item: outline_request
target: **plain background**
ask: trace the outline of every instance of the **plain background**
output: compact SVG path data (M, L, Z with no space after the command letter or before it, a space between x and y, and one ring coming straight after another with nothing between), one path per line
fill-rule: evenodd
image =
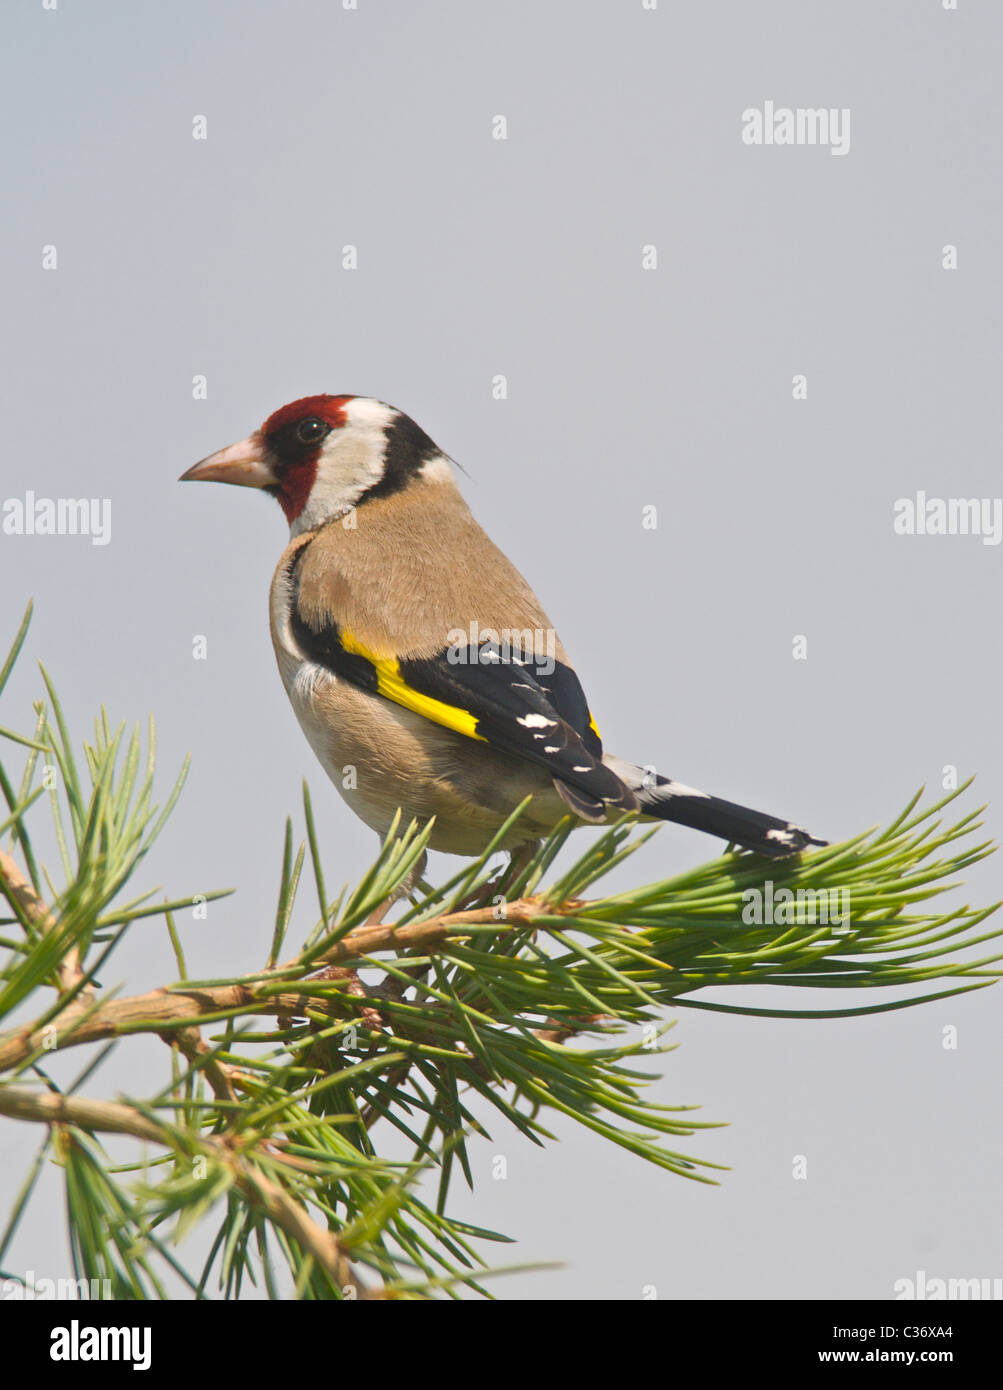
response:
M405 409L468 471L461 484L476 514L536 587L577 664L608 747L711 791L788 816L836 839L892 817L923 782L938 796L945 765L980 778L963 804L1003 803L998 616L1002 552L972 537L896 537L892 505L902 495L995 497L999 490L1002 8L969 0L947 13L938 0L779 0L642 7L640 0L361 0L354 12L331 0L122 0L6 8L2 92L7 200L0 265L5 322L2 494L111 498L112 541L0 535L3 628L12 635L29 595L37 616L0 722L26 729L45 660L81 738L102 700L117 719L158 715L163 788L189 749L194 767L179 809L136 883L178 895L236 885L240 892L182 928L192 975L251 970L267 953L286 813L298 816L301 778L311 781L331 882L352 878L371 859L375 840L322 778L272 668L265 595L287 531L276 506L256 494L175 484L190 462L244 435L287 399L322 391L377 395ZM732 1168L717 1189L678 1180L558 1122L561 1142L542 1152L504 1130L475 1145L477 1191L456 1191L456 1213L518 1238L512 1258L566 1263L496 1283L499 1298L762 1297L890 1297L897 1278L1002 1275L999 989L861 1021L791 1022L682 1013L655 1092L665 1103L702 1103L701 1118L732 1122L679 1146ZM741 112L770 99L778 105L851 108L850 153L742 145ZM60 1175L48 1173L7 1264L51 1277L67 1270ZM176 975L162 924L135 927L109 979L134 993ZM144 1093L168 1065L161 1043L123 1045L91 1083L97 1094ZM667 827L613 884L653 879L715 853L714 841ZM5 1208L39 1136L0 1125ZM993 860L971 872L963 901L991 902L1000 892ZM745 992L739 1002L795 1006L806 999ZM507 1156L509 1180L491 1181L494 1154ZM944 244L958 246L958 270L941 268ZM642 246L657 246L658 270L642 270ZM58 271L42 271L45 244L57 246ZM794 374L807 375L808 400L792 399ZM807 637L808 660L791 659L795 634ZM358 247L358 270L341 269L347 244ZM195 375L207 376L208 400L192 399ZM659 527L642 530L642 508L655 505ZM508 377L508 399L492 399L495 375ZM507 117L508 140L492 139L494 116ZM944 1026L958 1026L957 1050L942 1047Z

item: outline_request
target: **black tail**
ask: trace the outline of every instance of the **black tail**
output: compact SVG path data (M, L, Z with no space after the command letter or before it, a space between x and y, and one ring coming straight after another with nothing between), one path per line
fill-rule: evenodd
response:
M642 768L608 756L604 760L634 791L644 814L684 825L719 837L756 853L773 858L784 858L797 853L811 845L821 846L827 843L788 821L700 792L658 774L648 773Z

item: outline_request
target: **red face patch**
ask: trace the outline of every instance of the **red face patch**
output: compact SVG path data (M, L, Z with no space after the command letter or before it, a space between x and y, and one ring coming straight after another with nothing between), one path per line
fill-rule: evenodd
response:
M299 399L284 406L272 414L261 428L278 481L272 489L290 524L299 516L308 501L316 480L319 457L324 439L331 431L341 428L346 422L346 406L355 397L344 395L318 395Z
M345 407L354 397L350 395L328 395L324 394L302 398L285 405L273 413L262 426L262 433L266 436L288 424L313 416L321 418L333 428L337 428L345 423Z

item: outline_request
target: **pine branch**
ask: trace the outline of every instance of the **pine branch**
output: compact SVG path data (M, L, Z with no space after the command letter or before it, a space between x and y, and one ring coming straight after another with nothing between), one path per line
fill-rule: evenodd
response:
M164 1270L201 1298L214 1270L224 1297L240 1297L244 1279L262 1278L270 1297L279 1295L272 1264L283 1261L294 1297L329 1299L484 1294L482 1242L505 1240L446 1215L455 1174L474 1184L467 1139L498 1122L538 1145L551 1141L547 1115L565 1115L606 1141L676 1174L707 1183L715 1164L677 1152L674 1141L713 1126L647 1096L658 1073L638 1064L663 1054L671 1006L775 1017L844 1017L912 1006L995 983L1001 955L971 953L1003 932L988 921L996 907L941 906L940 895L993 848L976 837L978 811L940 820L965 787L922 809L918 797L887 827L782 863L734 852L652 884L603 895L601 881L649 838L631 819L576 837L577 859L555 868L575 826L565 821L529 858L498 871L494 852L524 808L517 810L481 856L440 887L412 886L432 828L396 825L355 890L330 902L309 797L304 787L305 840L296 848L291 821L284 828L277 906L264 965L228 979L188 980L174 911L195 898L127 897L128 886L177 801L184 772L160 811L153 803L153 725L144 764L138 730L113 729L102 711L92 744L75 751L52 682L45 676L47 703L37 705L30 734L0 729L26 759L19 777L0 767L12 851L0 851L0 892L10 906L0 996L0 1116L44 1126L65 1172L74 1269L109 1279L116 1297L167 1297ZM136 1033L157 1034L172 1049L171 1073L153 1096L102 1100L77 1095L111 1048ZM123 935L162 915L183 979L152 992L124 997L97 985ZM856 991L849 1008L748 1008L702 992L748 985ZM222 1219L207 1266L198 1277L183 1270L171 1247L221 1207ZM46 789L63 877L58 888L38 861L29 827ZM308 854L317 904L304 944L280 963L286 936L305 911L298 894ZM48 1071L60 1052L104 1043L71 1086L60 1092ZM153 1156L118 1168L96 1138L104 1133L153 1145ZM390 1163L376 1149L387 1126L409 1141L411 1160ZM31 1196L37 1165L16 1199L0 1261ZM435 1207L421 1197L420 1179L438 1173ZM27 615L0 677L1 690L26 633ZM42 763L59 769L56 788L38 785ZM264 921L244 939L268 938Z
M222 1142L201 1140L202 1152L229 1166L235 1186L248 1203L257 1208L301 1246L353 1298L371 1298L370 1290L353 1274L348 1257L336 1237L313 1222L298 1203L292 1201L282 1187L245 1162ZM23 1088L4 1086L0 1088L0 1113L17 1119L44 1123L75 1126L89 1133L111 1133L125 1135L172 1147L171 1130L146 1118L138 1109L118 1103L63 1096L55 1093L39 1094Z

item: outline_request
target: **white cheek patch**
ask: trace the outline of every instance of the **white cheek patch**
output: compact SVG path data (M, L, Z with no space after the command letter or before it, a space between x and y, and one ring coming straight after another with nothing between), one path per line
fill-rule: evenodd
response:
M367 491L380 482L383 476L387 429L396 417L396 412L381 401L356 399L345 407L346 424L330 433L319 452L315 482L303 509L290 525L290 536L294 537L346 514Z

